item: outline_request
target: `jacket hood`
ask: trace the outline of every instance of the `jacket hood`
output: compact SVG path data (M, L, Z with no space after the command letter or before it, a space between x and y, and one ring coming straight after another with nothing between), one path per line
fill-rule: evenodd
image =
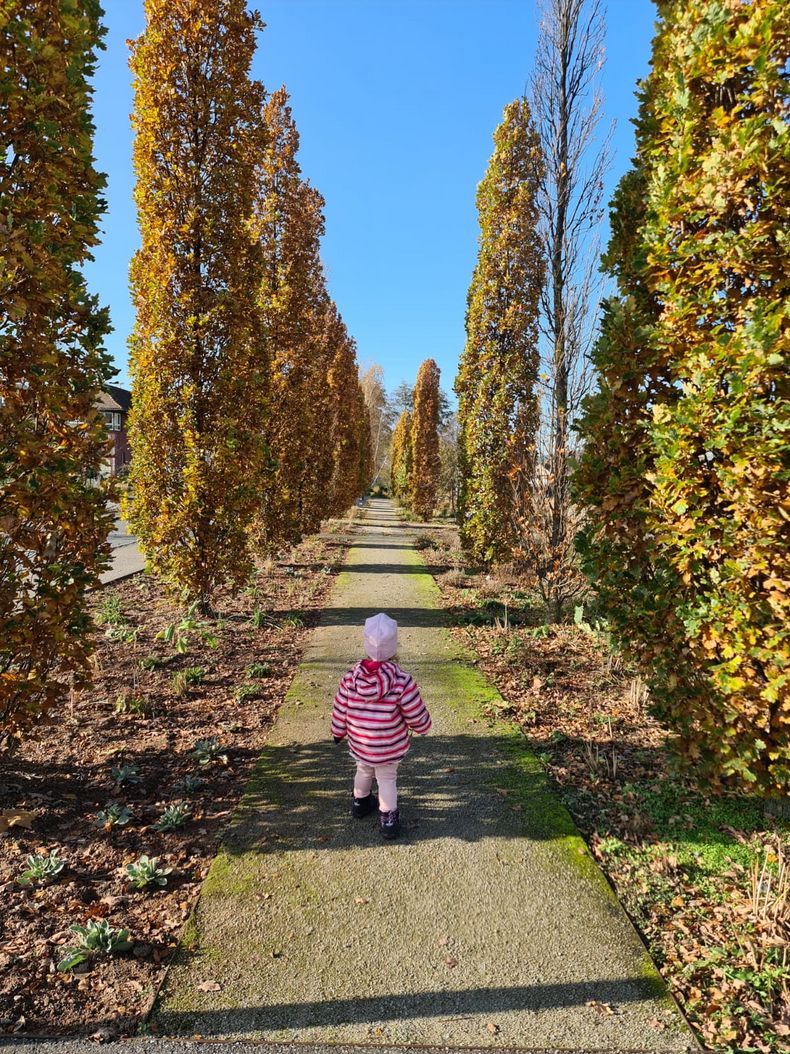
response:
M365 699L376 700L383 698L390 690L395 683L396 679L395 667L393 663L387 662L378 663L374 669L366 668L364 660L357 663L351 672L354 693Z

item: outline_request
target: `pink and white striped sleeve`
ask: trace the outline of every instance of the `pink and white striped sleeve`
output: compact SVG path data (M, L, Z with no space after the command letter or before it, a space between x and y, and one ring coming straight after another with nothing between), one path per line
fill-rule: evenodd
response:
M421 696L420 692L413 678L409 675L405 684L398 704L402 715L408 727L415 733L424 734L430 730L432 723L430 715Z
M346 689L346 674L341 681L334 702L331 720L331 732L332 736L338 739L344 738L347 733L347 711L348 697Z

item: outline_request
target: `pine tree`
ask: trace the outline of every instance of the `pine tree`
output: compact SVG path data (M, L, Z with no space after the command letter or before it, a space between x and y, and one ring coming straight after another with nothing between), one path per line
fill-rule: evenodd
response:
M440 370L433 359L423 361L418 371L414 394L414 411L412 421L412 467L409 479L409 506L419 518L428 520L432 517L436 503L440 470L438 430L439 426L440 380Z
M495 148L485 176L478 187L477 202L480 225L480 249L468 296L466 323L467 338L455 387L459 398L460 486L459 521L463 546L475 559L486 562L511 558L519 540L519 521L529 514L524 508L529 481L534 472L534 447L537 424L538 314L544 267L538 230L537 196L543 171L540 148L526 99L518 99L505 108L503 120L494 134Z
M321 344L326 292L320 256L320 240L324 232L323 197L302 178L297 158L299 137L288 103L288 95L283 87L272 94L266 104L263 117L269 141L257 169L257 202L253 230L259 241L262 258L262 279L259 297L262 311L264 342L271 367L270 407L265 432L272 469L266 474L261 510L256 526L257 540L265 548L299 540L303 534L317 529L326 510L326 464L321 454L325 446L326 362Z
M64 700L70 683L86 684L93 645L85 593L96 585L109 559L106 490L93 484L107 454L106 430L94 403L113 372L101 344L110 327L107 313L88 292L81 269L98 239L104 178L94 169L90 82L102 36L100 4L86 0L65 4L47 0L8 1L0 19L0 141L0 211L2 215L0 293L3 317L0 333L0 725L3 735L18 736L48 708Z
M607 263L620 291L607 305L595 359L601 371L600 389L589 401L581 428L587 445L578 475L577 496L587 505L592 524L580 539L586 567L600 591L602 608L649 679L655 712L680 733L685 756L713 780L768 792L786 791L790 777L790 715L787 708L789 546L781 505L787 493L787 269L780 247L790 219L786 67L790 37L790 13L783 3L765 0L752 3L663 0L650 75L641 93L636 169L620 182Z
M404 503L408 500L409 481L412 470L412 415L408 410L404 409L397 422L393 435L390 458L391 466L391 489L393 497Z
M260 273L259 251L251 235L255 165L265 145L261 128L263 89L249 74L260 17L246 12L244 0L146 0L147 29L133 46L131 65L135 77L134 158L141 247L132 261L130 277L137 318L130 345L134 400L129 429L133 452L129 517L153 568L171 588L206 607L220 585L242 580L249 571L248 529L258 504L264 452L262 433L268 366L264 357L259 313L255 309Z

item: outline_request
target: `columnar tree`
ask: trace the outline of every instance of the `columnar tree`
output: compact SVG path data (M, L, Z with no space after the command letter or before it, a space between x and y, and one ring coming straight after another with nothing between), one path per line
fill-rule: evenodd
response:
M390 454L391 476L391 490L394 497L403 502L408 500L409 481L412 468L412 414L404 408L394 429Z
M324 340L329 366L327 376L329 404L326 419L326 439L328 448L332 451L332 469L329 478L329 515L341 516L363 492L371 480L362 480L371 465L363 448L366 442L370 450L369 419L358 377L355 344L333 302L329 302L324 313Z
M264 90L249 74L260 18L247 12L244 0L146 0L147 29L133 45L136 199L142 244L132 261L130 278L137 319L130 344L134 400L129 429L133 452L129 516L151 564L171 588L206 606L219 585L244 578L249 569L248 528L259 502L259 482L263 465L263 405L268 371L255 304L259 291L259 251L250 234L255 164L264 147L260 118Z
M94 404L113 371L101 344L110 327L107 314L88 293L81 269L98 239L104 179L94 168L90 81L102 35L99 3L81 0L66 4L52 0L7 0L0 23L0 142L0 203L3 268L0 274L0 645L0 728L5 736L17 736L48 707L63 700L70 680L79 685L87 680L92 643L85 596L108 563L107 536L111 525L104 490L94 484L107 452L106 431Z
M526 98L510 102L494 135L495 148L486 173L477 190L477 204L480 226L480 249L467 299L466 342L455 387L459 400L460 484L459 523L463 547L476 559L486 562L511 558L516 549L534 469L534 452L538 415L536 388L538 369L538 311L544 269L538 225L538 193L543 173L540 145Z
M409 481L408 504L417 517L427 520L432 517L436 504L440 467L438 429L439 425L440 393L439 385L440 371L433 358L423 361L418 371L414 393L414 411L412 421L412 465Z
M603 103L599 82L604 59L605 24L601 0L542 0L540 30L531 89L532 108L545 166L539 198L543 247L547 268L541 306L541 325L545 347L542 368L542 418L537 453L539 468L532 481L531 514L525 521L521 544L525 560L532 567L552 619L560 620L566 602L586 587L573 546L580 519L570 497L570 478L575 456L571 426L592 383L589 356L595 334L599 287L599 253L597 233L603 214L603 180L608 164L608 136L598 135Z
M255 537L264 548L298 540L305 532L316 530L325 512L326 469L320 452L325 448L326 361L321 344L326 292L320 256L320 240L324 232L323 197L302 179L297 157L299 137L283 87L269 97L262 115L268 141L256 167L256 197L253 233L259 242L262 268L259 301L262 314L264 349L271 365L270 404L264 429L270 461L262 489L261 508L256 523Z
M396 415L386 392L382 367L374 363L361 374L360 381L369 415L372 450L373 479L387 478L390 473L389 455Z
M790 774L790 712L787 701L789 612L787 523L781 508L787 495L788 345L788 275L782 241L790 219L787 160L790 143L786 74L790 13L779 0L721 4L698 0L662 0L651 73L641 92L636 168L622 180L615 199L612 239L606 261L619 293L608 301L595 357L601 373L599 389L588 402L581 429L586 445L578 476L578 493L592 520L580 541L586 568L599 589L601 605L626 646L646 674L657 714L680 732L685 755L702 772L729 785L786 793Z

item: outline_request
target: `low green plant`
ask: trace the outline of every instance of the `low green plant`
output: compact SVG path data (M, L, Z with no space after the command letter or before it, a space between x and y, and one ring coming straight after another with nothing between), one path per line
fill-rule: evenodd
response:
M78 938L77 944L64 949L64 955L58 964L58 971L65 972L101 954L113 955L129 950L132 945L127 930L112 928L105 919L89 921L85 926L74 924L69 928Z
M142 855L138 860L127 865L125 870L127 880L135 890L143 890L151 886L163 887L167 885L168 876L172 873L172 868L163 868L158 866L159 858Z
M152 703L140 696L126 693L120 693L116 699L114 710L116 714L130 714L140 716L151 716L154 711L154 707Z
M249 619L249 623L253 628L260 629L273 624L273 619L268 613L259 607L256 607Z
M256 684L240 684L234 691L234 698L237 703L243 703L245 700L255 698L259 693L259 689Z
M173 646L176 653L183 654L187 651L192 638L196 637L205 645L212 648L218 645L218 637L212 631L210 623L197 617L199 602L195 600L187 609L180 621L167 625L156 635L156 639Z
M111 779L114 784L119 787L126 783L140 783L141 779L138 767L134 764L128 765L123 763L123 765L111 768Z
M100 829L109 830L117 826L119 827L128 825L131 819L131 812L127 807L114 803L109 803L105 809L98 812L96 817L95 826Z
M118 625L126 623L128 621L122 609L120 599L117 595L107 595L94 617L97 625Z
M109 625L105 631L105 635L106 639L114 643L131 644L135 644L139 629L128 624L121 625Z
M42 884L54 881L64 868L65 864L60 858L57 850L53 850L48 854L42 853L28 856L18 881L19 886L28 887L35 884Z
M191 816L191 811L189 806L183 801L179 801L167 806L159 820L154 826L154 829L163 832L173 831L183 826Z
M247 666L245 673L248 678L262 678L270 676L272 672L270 665L263 662L255 662Z
M182 779L173 784L173 790L177 793L189 795L194 793L204 785L205 781L199 777L188 774Z
M300 628L304 626L304 620L299 614L290 614L283 617L282 621L282 625L291 628Z
M223 750L216 737L211 737L203 739L199 739L195 744L190 753L197 761L201 765L206 765L215 760L220 760L226 764L228 760L227 755Z
M162 661L160 657L155 655L148 655L139 660L139 664L140 668L146 671L150 671L155 669L162 665Z
M206 670L202 667L188 667L174 673L171 678L171 687L174 693L178 696L182 696L186 694L190 687L200 685L204 680Z

